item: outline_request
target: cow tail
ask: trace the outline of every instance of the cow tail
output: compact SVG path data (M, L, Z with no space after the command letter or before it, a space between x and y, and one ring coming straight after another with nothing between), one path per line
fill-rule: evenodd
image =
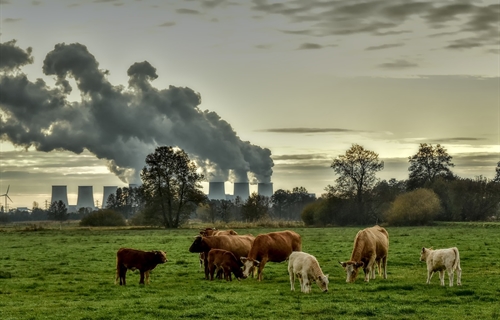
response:
M460 258L458 249L455 247L454 246L453 250L455 254L455 260L453 266L453 270L456 270L458 266L460 263Z

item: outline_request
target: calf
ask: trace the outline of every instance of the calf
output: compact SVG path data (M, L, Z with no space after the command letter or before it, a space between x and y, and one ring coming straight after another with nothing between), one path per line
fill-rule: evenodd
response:
M301 292L307 293L311 293L311 281L315 281L319 288L324 292L328 292L328 283L329 285L328 275L324 275L316 258L310 254L303 252L295 251L290 254L289 259L288 269L291 287L291 291L294 291L295 276L298 276L301 287Z
M127 248L120 248L117 253L117 267L115 283L116 284L119 278L120 285L126 285L126 273L128 269L133 270L140 270L140 280L139 284L144 284L144 279L149 285L149 279L150 271L154 269L158 264L162 264L168 261L164 251L148 251L150 252Z
M456 270L457 276L457 285L461 286L461 272L459 250L455 247L450 248L434 250L423 247L421 252L420 261L425 261L427 264L427 284L431 284L430 283L431 278L435 272L439 272L440 283L442 287L445 285L444 281L444 277L445 269L448 273L449 279L449 287L453 286L454 273Z
M224 278L228 281L232 281L232 273L239 280L243 278L243 274L241 268L243 265L241 261L231 252L226 250L220 249L211 249L208 254L207 262L210 276L210 280L213 280L215 271L224 273Z

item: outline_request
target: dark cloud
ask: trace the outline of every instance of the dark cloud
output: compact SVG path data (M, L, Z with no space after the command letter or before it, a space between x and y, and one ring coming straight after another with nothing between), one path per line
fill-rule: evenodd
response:
M166 22L158 26L161 27L170 27L176 25L176 23L174 22Z
M339 133L360 132L360 131L338 128L304 128L298 127L300 128L273 128L261 130L259 130L263 132L284 133L291 133L296 134L296 133L300 134L307 133Z
M177 9L176 12L180 14L187 14L196 15L200 14L200 11L191 9L181 8L182 9Z
M13 23L18 22L22 20L21 18L7 18L3 19L3 22L6 23Z
M33 57L31 56L32 48L30 47L24 50L16 46L16 40L12 40L4 43L0 43L0 70L10 70L22 67L24 65L33 63Z
M372 50L377 50L391 48L403 46L405 44L399 43L395 43L393 44L387 44L376 46L371 46L366 48L365 50L369 51Z
M253 174L258 181L269 182L272 174L273 163L270 150L241 140L231 126L214 112L198 109L202 99L199 94L187 87L171 87L161 90L152 86L150 82L158 77L155 68L146 61L135 63L128 69L129 87L113 86L106 78L108 72L99 69L99 63L83 44L57 44L47 55L43 63L43 72L49 76L56 76L57 87L50 89L43 80L30 81L25 74L4 72L0 76L0 107L3 113L1 118L0 137L18 146L28 147L33 146L38 151L66 150L79 154L87 150L98 158L107 160L108 168L125 182L138 182L138 172L144 165L145 157L159 145L169 145L181 147L200 165L208 178L228 179L230 172L237 181L246 181L248 173ZM69 102L67 96L72 90L68 77L74 78L82 98L82 102ZM16 49L18 54L23 50L14 46L14 41L1 45ZM29 56L29 52L24 50L24 56Z
M453 137L451 138L446 138L430 140L428 143L435 144L446 144L444 143L455 144L453 143L461 144L465 142L483 141L487 139L482 138L468 137Z
M327 2L319 0L309 1L274 3L264 0L253 0L253 10L266 14L283 16L293 23L307 23L310 27L299 31L285 31L290 34L309 35L348 35L360 33L368 33L374 35L390 35L411 32L406 30L396 30L405 23L416 17L422 18L429 27L436 28L442 28L454 23L459 29L461 33L469 33L469 43L475 43L481 46L489 45L493 42L498 44L498 18L500 14L500 4L484 5L478 2L455 0L440 2L414 0L406 1L392 1L378 0L359 2L336 1ZM468 47L451 45L450 49L462 49Z
M325 154L319 153L321 154L295 154L287 155L289 154L281 155L273 155L273 160L280 161L304 161L319 160L323 161L326 159L330 161L333 158Z
M300 44L299 50L306 50L315 49L319 49L323 48L323 46L318 44L312 43L305 43L301 45Z
M400 69L416 67L419 66L415 63L400 59L392 62L384 63L379 65L380 68L391 69Z

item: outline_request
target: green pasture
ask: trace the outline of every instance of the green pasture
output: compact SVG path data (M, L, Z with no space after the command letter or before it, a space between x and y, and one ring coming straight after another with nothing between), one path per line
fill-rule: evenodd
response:
M161 229L96 229L68 228L32 231L32 228L4 229L0 232L0 319L282 319L500 319L500 224L444 224L431 227L387 227L390 237L387 281L379 277L367 283L363 283L363 275L353 284L345 283L345 274L338 262L349 258L358 227L338 228L290 228L302 235L303 250L317 257L324 273L330 276L329 293L322 293L314 283L311 294L303 294L297 281L295 292L291 292L286 263L268 263L264 270L264 282L258 282L254 279L229 282L222 280L207 281L199 268L198 255L187 251L198 229L165 230ZM161 249L167 252L169 263L159 266L152 272L150 285L139 286L139 274L129 271L127 275L127 286L114 285L116 251L121 247L130 247L145 250ZM434 276L430 285L426 285L426 264L419 261L419 254L422 246L438 248L457 246L461 253L462 287L440 287L438 274ZM259 234L286 228L236 229L239 234Z

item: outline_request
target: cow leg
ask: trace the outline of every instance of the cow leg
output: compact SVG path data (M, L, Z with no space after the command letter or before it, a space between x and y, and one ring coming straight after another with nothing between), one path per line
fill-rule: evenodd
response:
M151 283L149 282L150 278L150 271L146 271L145 274L145 280L146 284L147 284Z
M441 286L442 286L446 285L444 283L444 276L445 270L440 270L439 273L440 282Z
M144 284L145 273L141 270L140 271L140 280L139 284Z
M264 267L267 262L267 259L262 259L262 260L259 265L258 268L258 273L257 271L258 277L257 275L258 281L262 281L263 277L263 274L262 274Z
M305 273L303 273L302 276L303 285L302 292L307 293L311 292L310 291L310 283L308 277L309 276Z
M205 257L204 260L204 265L205 275L205 279L207 279L208 281L209 277L208 260L207 261L208 253L207 251L204 256Z
M450 288L451 287L453 286L454 274L454 273L453 269L449 269L451 270L448 270L449 284Z
M387 279L387 256L385 256L382 261L383 273L383 278L386 279Z
M291 291L295 291L294 286L295 279L294 274L294 273L291 267L289 267L288 270L290 282L291 287Z
M457 274L457 285L460 286L461 286L461 275L462 271L460 267L460 266L459 264L456 270Z
M210 264L212 265L208 266L210 278L210 281L213 281L215 271L216 267L214 264Z
M427 282L425 283L430 284L430 281L434 273L433 271L428 271Z
M120 266L119 269L120 286L121 285L126 285L126 276L127 268L124 266Z
M297 277L298 277L301 289L301 292L303 292L303 280L302 275L301 273L297 273Z

